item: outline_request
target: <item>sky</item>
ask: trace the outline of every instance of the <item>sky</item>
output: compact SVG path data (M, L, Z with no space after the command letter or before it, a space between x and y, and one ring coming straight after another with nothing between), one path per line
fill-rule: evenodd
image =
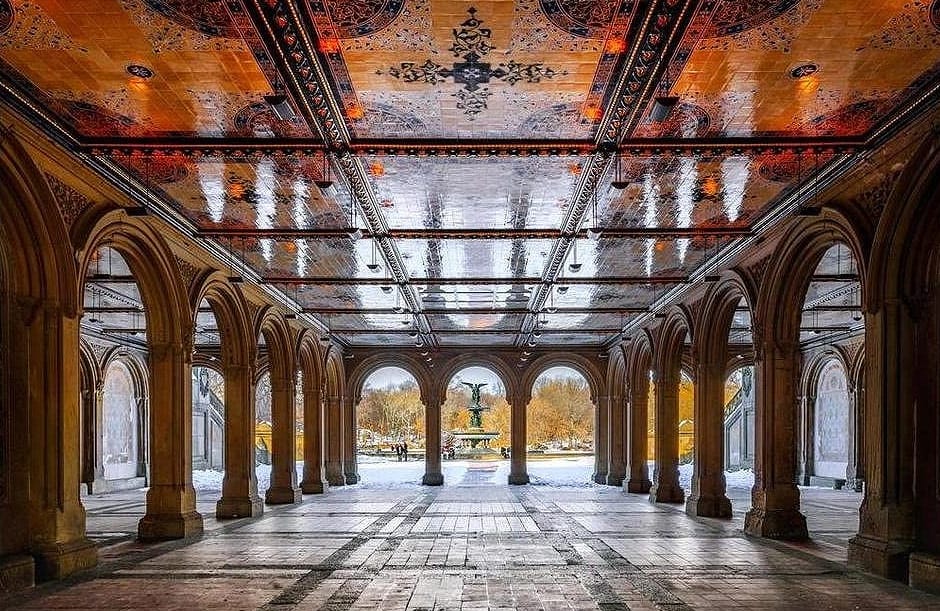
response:
M406 370L396 367L384 367L373 373L365 382L365 389L381 389L397 386L404 382L415 380ZM492 370L482 367L473 366L462 369L454 377L457 381L473 383L485 383L489 385L484 388L484 392L492 392L494 388L501 394L504 392L503 385L498 376ZM573 369L566 367L551 367L541 374L538 378L567 379L572 378L580 380L584 378Z

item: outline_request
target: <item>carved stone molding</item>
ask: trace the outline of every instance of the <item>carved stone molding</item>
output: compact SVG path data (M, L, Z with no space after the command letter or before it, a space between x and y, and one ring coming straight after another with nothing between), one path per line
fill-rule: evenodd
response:
M184 284L187 290L191 289L194 283L196 276L199 271L199 268L187 261L176 256L176 260L178 264Z
M891 193L897 183L902 172L903 168L887 171L881 179L867 191L853 198L852 203L861 207L872 221L877 223L881 216Z
M50 188L56 201L56 203L65 224L70 227L79 216L86 210L92 206L94 202L83 194L66 184L50 173L45 173L46 181Z

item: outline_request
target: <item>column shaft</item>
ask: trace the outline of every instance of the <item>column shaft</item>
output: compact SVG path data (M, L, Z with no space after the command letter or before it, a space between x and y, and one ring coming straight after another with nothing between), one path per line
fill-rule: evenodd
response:
M696 384L694 398L695 441L694 446L694 469L691 487L691 493L686 505L686 511L691 515L725 518L731 518L731 504L726 495L726 483L724 473L724 361L697 364Z
M608 471L609 423L609 401L607 396L598 396L595 411L595 466L593 476L593 480L597 483L602 484L606 483Z
M684 501L684 491L679 485L678 460L679 433L678 428L678 410L679 368L678 363L665 367L659 367L655 397L656 420L655 439L655 462L653 484L650 490L650 501L662 503L679 503Z
M270 485L265 496L265 501L269 504L286 504L298 502L303 498L297 482L296 463L295 388L295 378L291 376L276 376L272 371L271 378L272 406L272 465Z
M745 518L745 532L757 536L785 539L804 539L808 537L805 518L800 512L800 499L796 481L796 459L795 455L797 398L795 386L799 369L798 346L794 344L783 345L772 340L756 345L755 382L756 396L755 451L755 482L752 494L752 508Z
M330 486L344 486L346 482L343 467L343 441L342 398L338 396L330 396L327 401L326 407L327 419L327 430L326 434L327 458L325 466L327 480Z
M255 464L255 438L256 408L252 370L246 365L227 365L224 370L225 427L224 436L224 476L222 486L222 495L216 506L217 519L260 516L263 512L263 504L258 492Z
M425 472L421 482L426 485L443 485L443 478L441 460L441 402L437 400L428 400L425 407L426 450L425 455Z
M514 485L521 485L530 483L526 465L526 412L528 401L517 398L510 398L511 414L511 446L510 473L508 477L508 483Z
M141 540L155 540L181 538L201 533L203 529L202 517L196 510L195 493L192 483L192 394L191 347L179 344L150 344L148 356L151 374L151 425L150 429L151 481L147 496L147 512L138 525L138 535Z
M627 431L625 417L625 404L624 399L619 393L610 395L608 414L609 418L608 451L608 470L606 484L613 486L622 486L626 476L626 437Z
M638 377L631 382L630 400L628 405L627 422L628 429L627 436L628 479L624 482L624 488L627 492L644 494L649 492L651 487L648 464L648 448L649 386L648 371L644 369Z
M346 397L344 402L342 411L343 429L343 471L346 484L356 484L359 480L357 458L357 437L356 404L352 397Z
M304 458L303 476L301 484L303 494L316 494L326 492L328 486L324 470L324 454L323 450L324 424L323 406L318 386L308 385L304 392L304 444L303 448Z

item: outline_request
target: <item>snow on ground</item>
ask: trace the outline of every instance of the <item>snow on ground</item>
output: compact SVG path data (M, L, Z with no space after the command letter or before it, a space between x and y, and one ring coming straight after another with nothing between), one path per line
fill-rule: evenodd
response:
M544 460L530 460L527 465L532 485L544 486L585 487L599 486L592 481L594 457L555 458ZM424 462L420 460L401 462L384 458L360 455L358 469L362 488L392 488L400 486L419 486L424 472ZM509 460L475 461L456 460L442 462L445 485L460 485L471 468L476 472L472 483L486 483L501 484L506 482L509 474ZM197 469L193 474L193 483L197 492L206 495L221 493L223 472ZM725 473L728 488L739 488L748 489L753 486L754 478L751 469ZM271 469L270 465L260 464L256 467L259 493L263 493L269 486ZM679 466L680 485L688 492L691 488L692 463ZM303 462L297 461L298 483L302 478ZM653 463L649 462L649 471L653 474ZM486 470L484 480L477 475Z

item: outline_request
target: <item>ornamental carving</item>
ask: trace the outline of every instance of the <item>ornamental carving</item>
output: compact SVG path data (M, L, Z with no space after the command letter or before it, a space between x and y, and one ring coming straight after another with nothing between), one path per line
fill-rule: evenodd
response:
M0 0L0 34L4 33L12 25L15 18L15 12L10 0ZM2 499L2 490L0 490L0 499Z
M147 7L178 24L210 37L239 38L239 32L226 7L222 0L203 0L196 2L189 0L146 0Z
M187 291L192 288L197 274L199 272L199 268L189 262L178 257L176 258L184 284L187 289Z
M879 182L867 191L853 198L853 203L859 205L872 220L877 222L883 212L889 197L898 181L903 168L900 168L895 170L886 172Z
M71 187L60 180L52 174L46 173L45 175L46 181L52 192L61 216L66 225L70 227L79 216L86 210L92 206L94 202L81 193Z
M449 50L458 61L449 66L441 65L429 58L423 62L403 62L388 69L386 74L407 83L422 83L434 86L447 82L449 78L462 87L452 94L457 100L457 106L471 122L488 107L487 100L493 94L487 86L492 81L501 81L514 85L519 82L536 83L562 75L567 75L565 71L559 72L541 63L522 64L512 60L496 65L483 61L495 47L492 43L492 30L483 26L484 22L476 17L476 9L472 6L467 10L469 17L453 30L453 42Z

